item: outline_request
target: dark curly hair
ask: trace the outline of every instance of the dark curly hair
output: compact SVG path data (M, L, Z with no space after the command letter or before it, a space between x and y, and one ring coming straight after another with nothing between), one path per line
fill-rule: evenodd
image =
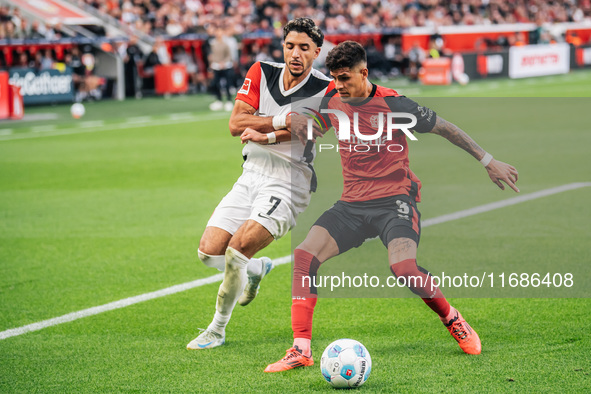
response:
M326 58L325 63L326 67L331 71L343 68L353 68L363 62L367 63L366 51L362 45L354 41L344 41L330 50Z
M307 34L318 47L322 47L324 39L324 35L318 26L317 27L312 19L303 17L304 18L298 18L290 21L284 26L283 31L283 37L285 41L285 39L289 33L293 31Z

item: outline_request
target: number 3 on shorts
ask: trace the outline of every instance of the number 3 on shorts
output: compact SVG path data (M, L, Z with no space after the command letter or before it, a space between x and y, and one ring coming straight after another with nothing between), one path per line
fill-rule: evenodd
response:
M408 204L406 202L399 200L397 200L396 203L398 207L398 212L403 215L407 215L410 211Z
M410 219L408 215L410 213L410 209L407 203L403 201L397 199L396 203L398 207L397 212L398 210L398 217L401 219L411 220Z
M269 201L273 204L269 211L268 210L267 215L271 215L276 209L280 203L282 199L272 196Z

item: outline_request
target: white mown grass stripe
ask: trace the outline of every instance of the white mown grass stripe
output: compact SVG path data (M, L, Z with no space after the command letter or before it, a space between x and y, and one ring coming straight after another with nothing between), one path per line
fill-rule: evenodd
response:
M54 125L40 125L42 126L37 126L31 127L31 132L34 133L39 133L52 131L56 129L56 126Z
M105 122L101 120L96 120L98 121L88 121L80 122L79 127L84 128L88 128L103 127L105 123Z
M225 113L210 113L212 114L195 115L191 118L174 119L157 119L148 123L123 123L105 124L102 126L94 128L92 127L85 128L75 127L67 129L56 129L54 125L50 130L45 126L37 126L32 128L31 132L15 133L11 135L0 136L0 142L25 139L47 137L95 132L110 131L137 128L148 126L159 126L204 121L229 118L229 114Z
M175 120L190 119L194 117L194 115L190 113L186 112L188 113L180 113L170 114L169 117L171 120Z
M136 117L128 118L126 121L126 123L132 123L130 124L141 123L149 123L154 119L150 116L139 116L141 117Z
M221 281L223 277L223 272L209 277L199 279L152 292L116 301L106 304L74 312L54 318L0 332L0 340L57 325L113 310L122 308L142 302L166 296ZM568 184L531 193L468 209L422 221L422 228L434 225L456 220L501 208L563 192L591 186L591 182L581 182ZM291 255L272 260L276 265L291 263Z

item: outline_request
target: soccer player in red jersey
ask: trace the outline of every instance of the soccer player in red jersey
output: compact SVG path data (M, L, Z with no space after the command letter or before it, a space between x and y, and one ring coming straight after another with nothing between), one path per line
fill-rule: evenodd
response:
M392 113L397 118L408 116L406 124L414 119L416 123L407 127L416 132L438 134L469 153L483 164L491 180L504 190L503 182L517 192L518 171L512 166L494 159L460 128L393 90L372 84L369 79L365 49L356 42L346 41L333 48L327 56L326 65L335 81L335 88L325 96L323 107L330 114L324 118L329 129L332 124L341 126L339 116L345 114L351 120L357 111L358 129L339 135L339 149L343 169L344 187L341 199L318 219L303 242L295 249L292 285L293 296L291 313L294 342L284 358L266 367L265 372L277 372L313 364L311 349L312 319L317 299L316 288L308 281L302 281L303 276L314 278L321 263L363 243L365 239L379 236L388 251L389 262L392 273L400 279L434 311L465 353L478 355L481 351L481 343L477 334L454 307L449 304L438 287L434 286L430 273L416 263L417 246L420 238L420 216L416 204L420 199L421 182L409 168L407 137L413 134L401 126L390 135L376 133L376 125L394 121L381 114ZM316 130L316 136L323 135Z

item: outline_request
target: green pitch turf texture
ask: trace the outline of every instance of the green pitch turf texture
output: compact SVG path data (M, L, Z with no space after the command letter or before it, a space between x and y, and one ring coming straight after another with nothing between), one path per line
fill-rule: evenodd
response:
M227 344L207 351L186 351L185 346L212 318L218 283L209 285L0 341L0 392L307 392L332 390L320 375L319 364L323 348L337 338L350 337L365 343L373 358L371 376L360 392L487 392L510 391L543 392L588 392L591 387L591 302L584 298L458 298L451 300L480 334L484 349L480 356L465 356L432 312L418 299L321 299L316 309L313 348L316 366L277 374L263 374L266 365L279 359L291 343L290 314L290 264L278 266L264 282L259 296L249 307L237 307L227 330ZM0 123L0 332L218 273L204 267L196 258L197 242L214 207L241 173L240 142L227 133L227 115L206 113L209 97L178 97L137 101L88 103L86 116L77 122L68 117L69 106L27 108L29 115L56 114L56 119ZM418 258L426 266L439 259L449 266L485 255L488 260L545 261L556 259L556 271L560 271L562 261L588 263L591 188L583 188L424 229ZM590 181L588 106L582 106L580 128L539 132L523 127L501 128L494 134L473 134L481 145L520 170L519 186L523 194L569 183ZM515 193L497 190L474 160L438 136L424 136L411 153L411 166L423 182L423 219L513 197ZM430 88L403 84L400 91L414 97L530 96L562 97L590 95L591 72L576 72L568 75L516 81L505 80L477 82L464 87ZM290 254L290 236L266 248L265 255L275 258ZM465 124L478 121L466 114Z

